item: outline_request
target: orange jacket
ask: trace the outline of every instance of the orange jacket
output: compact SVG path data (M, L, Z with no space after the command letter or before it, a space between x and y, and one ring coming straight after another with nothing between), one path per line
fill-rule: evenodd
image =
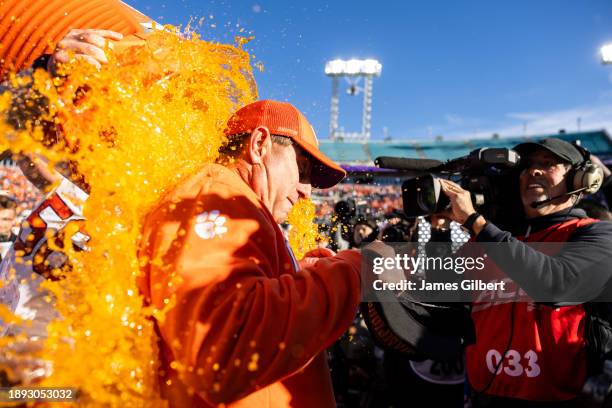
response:
M169 304L168 313L156 319L160 343L164 396L176 407L205 407L222 403L235 407L333 407L334 402L328 368L323 351L339 337L353 319L360 297L360 255L355 251L344 251L333 257L321 259L313 266L297 272L281 231L270 213L245 182L235 172L212 163L177 187L146 219L139 255L145 261L139 285L148 303L160 309Z

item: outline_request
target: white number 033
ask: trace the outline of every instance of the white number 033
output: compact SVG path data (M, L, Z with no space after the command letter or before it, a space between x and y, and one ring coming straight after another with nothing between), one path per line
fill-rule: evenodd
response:
M489 371L494 374L497 368L496 374L499 375L502 371L509 376L516 377L524 375L530 378L536 377L540 374L541 370L538 364L538 356L536 352L532 350L529 350L521 356L521 355L518 351L511 349L506 352L504 361L500 364L502 357L501 353L498 350L492 349L486 353L486 364Z

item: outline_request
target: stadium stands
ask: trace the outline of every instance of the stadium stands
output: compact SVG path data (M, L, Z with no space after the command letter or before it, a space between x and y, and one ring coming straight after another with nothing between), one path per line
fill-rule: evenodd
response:
M548 137L556 137L568 141L578 141L591 152L599 157L605 162L612 159L612 141L608 133L604 130L595 131L541 135L525 137L518 137L460 140L448 140L436 141L425 140L401 142L397 141L386 141L350 142L322 140L321 147L323 152L337 162L347 165L361 164L366 165L373 165L375 157L384 156L391 156L434 159L442 161L465 155L476 148L485 147L512 147L525 141L542 139Z

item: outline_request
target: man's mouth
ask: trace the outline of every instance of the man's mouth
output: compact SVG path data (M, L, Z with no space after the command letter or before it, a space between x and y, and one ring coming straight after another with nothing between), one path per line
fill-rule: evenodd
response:
M527 190L536 189L544 189L544 185L539 183L531 183L527 185Z

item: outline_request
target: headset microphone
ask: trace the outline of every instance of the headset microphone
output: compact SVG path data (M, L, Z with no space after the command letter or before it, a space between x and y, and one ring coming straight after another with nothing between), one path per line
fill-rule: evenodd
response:
M530 204L531 208L535 209L543 205L553 201L559 198L572 195L581 192L590 188L590 186L588 186L576 190L559 195L549 198L544 200L536 201Z

